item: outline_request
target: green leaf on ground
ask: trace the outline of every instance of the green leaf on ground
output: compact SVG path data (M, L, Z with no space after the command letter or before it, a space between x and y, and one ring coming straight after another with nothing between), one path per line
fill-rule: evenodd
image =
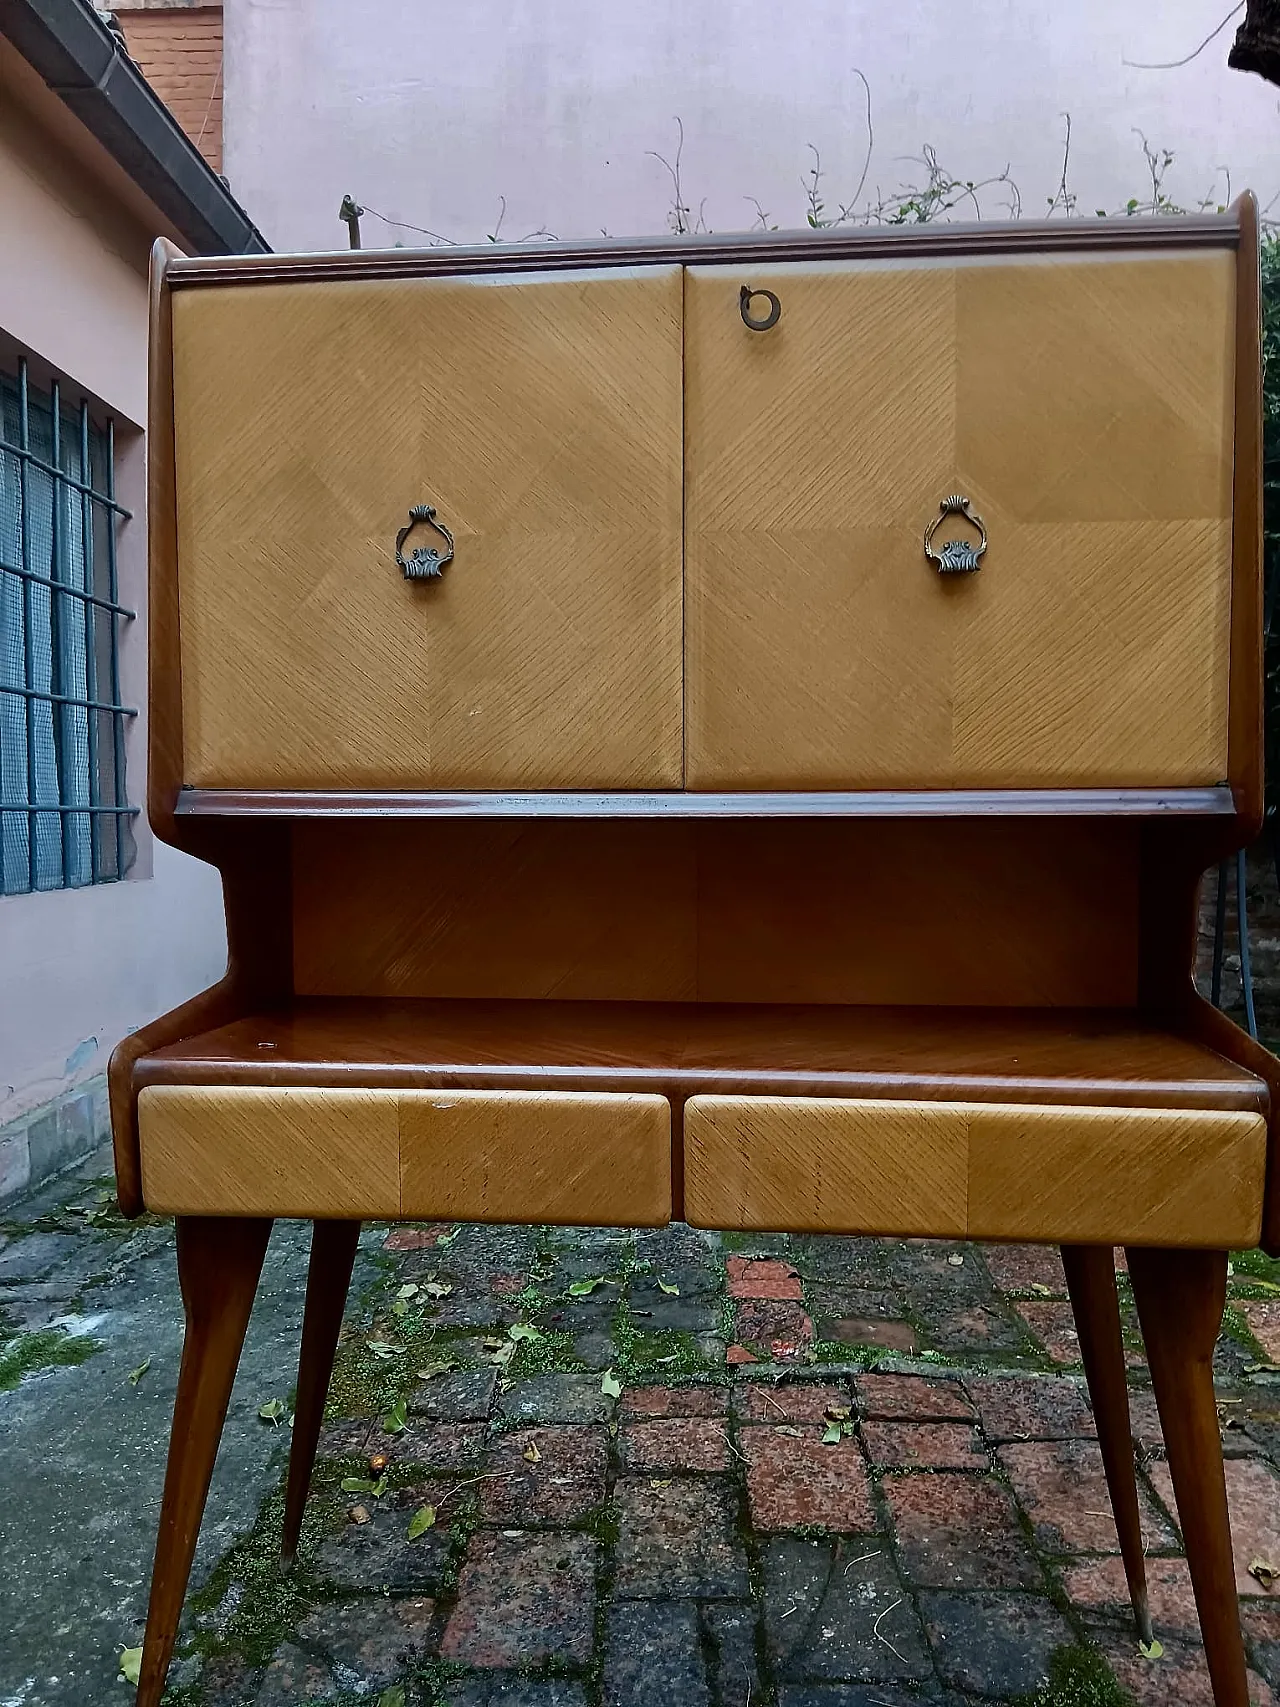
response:
M839 1444L843 1437L843 1428L839 1422L829 1422L825 1428L822 1438L822 1444Z
M610 1367L603 1374L601 1379L600 1390L603 1395L613 1398L620 1398L623 1386Z
M407 1283L400 1286L396 1295L398 1299L404 1301L413 1298L421 1288L415 1283Z
M1159 1640L1154 1638L1150 1644L1139 1641L1139 1647L1144 1657L1152 1661L1160 1659L1164 1653L1163 1646Z
M678 1285L673 1283L669 1283L658 1278L657 1283L660 1289L664 1294L672 1296L680 1296L680 1289Z
M281 1399L274 1399L260 1406L258 1413L259 1419L279 1427L287 1413L287 1407Z
M375 1481L367 1478L348 1477L343 1479L340 1485L342 1491L348 1493L366 1493L377 1499L386 1491L388 1477L384 1474Z
M436 1521L436 1511L434 1506L428 1505L422 1505L413 1515L410 1521L407 1532L407 1539L412 1542L433 1527Z
M128 1380L131 1385L136 1387L142 1377L149 1369L152 1361L149 1355L141 1364L129 1372Z
M385 1360L401 1355L407 1349L401 1344L373 1339L366 1341L366 1346L376 1357Z
M119 1669L125 1680L130 1684L136 1686L139 1681L142 1652L142 1646L123 1649L119 1657Z
M573 1297L582 1297L591 1295L596 1289L605 1283L603 1276L571 1282L567 1290L569 1295Z
M394 1435L404 1431L407 1419L407 1401L401 1397L392 1407L386 1416L382 1420L382 1425L384 1432Z
M517 1322L508 1329L509 1338L514 1341L537 1341L544 1337L540 1330L528 1322Z

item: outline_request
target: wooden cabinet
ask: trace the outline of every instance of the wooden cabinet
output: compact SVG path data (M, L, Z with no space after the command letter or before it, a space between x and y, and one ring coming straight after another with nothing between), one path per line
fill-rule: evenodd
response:
M173 397L185 783L222 788L669 788L681 785L681 274L672 266L570 274L238 285L176 295L173 305ZM454 561L435 579L407 580L395 563L396 532L425 504L456 540ZM420 523L403 547L445 550L441 536Z
M1225 778L1232 499L1235 263L1227 252L1045 257L830 263L689 268L686 287L686 785L695 789L1101 787L1212 784ZM978 573L940 573L924 555L924 532L950 494L968 497L990 539ZM738 311L742 283L774 292L782 311L773 329L753 334ZM963 518L947 519L939 537L979 538Z
M283 1549L295 1549L362 1218L694 1226L1060 1243L1140 1632L1151 1638L1112 1246L1124 1242L1220 1707L1247 1700L1211 1371L1231 1246L1280 1247L1280 1063L1193 992L1194 920L1202 877L1257 838L1262 822L1261 302L1257 206L1247 196L1225 217L822 232L638 243L187 259L156 248L149 445L149 810L157 836L221 869L230 945L226 979L118 1045L110 1087L122 1208L175 1213L187 1331L138 1701L158 1707L217 1439L272 1215L315 1217ZM738 1312L746 1357L789 1356L764 1323Z

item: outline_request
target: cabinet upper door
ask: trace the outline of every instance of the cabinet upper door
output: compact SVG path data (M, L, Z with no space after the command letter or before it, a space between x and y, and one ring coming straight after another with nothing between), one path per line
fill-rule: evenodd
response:
M1214 784L1226 775L1235 256L1229 252L1129 253L1123 256L905 264L857 263L690 269L686 289L686 781L691 788L1129 786ZM942 567L925 556L924 533L935 518L934 553L954 537L976 552L981 538L961 513L940 515L948 497L967 497L989 540L976 571L963 549ZM782 312L770 330L749 330L738 301L742 285L774 292ZM767 299L755 297L747 312L766 320Z
M681 274L675 266L621 271L317 283L270 283L177 289L173 302L175 450L185 779L190 785L251 788L678 788L682 772L681 405ZM397 533L426 504L455 542L443 573L409 580L396 563ZM402 550L448 554L444 536L418 521Z

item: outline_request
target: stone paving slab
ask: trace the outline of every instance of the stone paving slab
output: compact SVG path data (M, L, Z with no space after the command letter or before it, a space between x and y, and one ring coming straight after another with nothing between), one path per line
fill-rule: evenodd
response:
M393 1707L970 1707L1122 1707L1211 1701L1160 1434L1122 1265L1118 1266L1133 1382L1133 1421L1159 1660L1138 1651L1059 1259L1055 1251L912 1240L710 1235L686 1228L643 1230L422 1226L365 1229L296 1569L277 1562L288 1429L259 1418L266 1399L293 1400L307 1229L281 1226L274 1236L232 1406L168 1697L169 1707L293 1707L314 1701ZM0 1236L0 1707L126 1702L115 1659L139 1639L182 1325L168 1224L120 1222L98 1164L10 1209ZM1280 1385L1267 1352L1280 1266L1240 1254L1217 1367L1242 1609L1257 1707L1280 1691L1280 1596L1256 1561L1280 1565Z

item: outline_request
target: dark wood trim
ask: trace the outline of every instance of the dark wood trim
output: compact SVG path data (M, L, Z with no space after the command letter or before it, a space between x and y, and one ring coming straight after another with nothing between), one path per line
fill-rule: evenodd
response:
M1229 215L964 223L941 226L886 227L695 236L677 240L667 237L560 243L349 251L288 256L204 257L180 262L171 268L170 282L175 289L204 285L384 279L654 265L778 264L819 260L956 259L977 255L996 257L1045 252L1233 247L1242 238L1242 222L1235 211Z
M1236 808L1231 789L1220 787L1172 789L1043 789L828 792L556 792L504 793L472 792L280 791L183 789L174 809L179 818L581 818L843 818L1127 816L1148 818L1233 816Z
M173 808L182 782L183 746L177 570L175 444L174 437L172 313L168 274L182 257L175 244L158 237L152 248L149 284L150 301L147 460L148 509L148 817L153 831L163 840L173 839Z
M1260 236L1258 205L1252 193L1245 192L1232 206L1240 228L1237 267L1235 405L1235 450L1233 492L1233 546L1228 774L1241 818L1243 840L1253 840L1263 823L1263 505Z

